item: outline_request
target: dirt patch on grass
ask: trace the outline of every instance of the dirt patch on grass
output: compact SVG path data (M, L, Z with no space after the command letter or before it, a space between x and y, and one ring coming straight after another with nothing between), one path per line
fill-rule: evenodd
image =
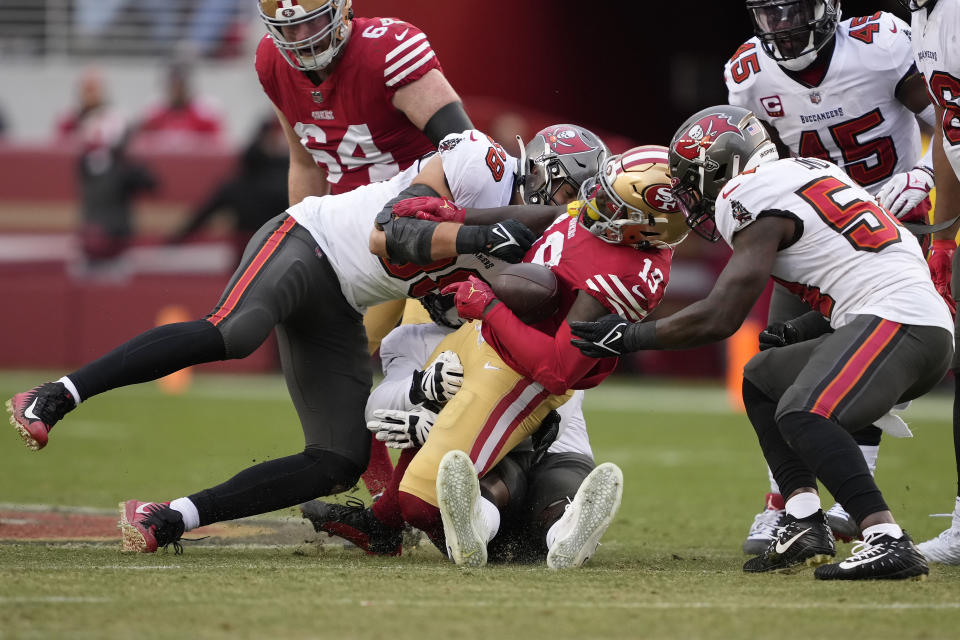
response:
M0 507L0 544L12 542L75 543L88 543L119 544L120 534L118 528L119 514L107 511L38 506L8 506ZM301 518L291 510L290 517L274 518L249 518L210 525L196 529L186 534L188 538L205 538L197 544L213 545L252 544L275 545L293 545L307 543L327 543L331 539L325 534L317 534L309 523Z

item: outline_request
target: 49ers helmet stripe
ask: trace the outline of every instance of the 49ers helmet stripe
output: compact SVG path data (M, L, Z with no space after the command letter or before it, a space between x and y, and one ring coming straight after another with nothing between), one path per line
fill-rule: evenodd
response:
M593 234L609 243L640 247L672 247L682 241L690 231L674 199L670 184L667 147L654 145L644 145L629 150L619 155L609 157L596 175L582 185L579 195L580 205L580 223Z

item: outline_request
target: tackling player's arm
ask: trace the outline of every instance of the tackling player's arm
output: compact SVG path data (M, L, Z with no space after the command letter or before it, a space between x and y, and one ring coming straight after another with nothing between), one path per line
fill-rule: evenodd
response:
M710 294L705 298L672 315L653 322L645 322L631 325L625 329L623 337L624 352L646 349L681 349L703 345L727 338L739 328L766 286L778 251L794 239L795 225L791 219L773 215L761 218L737 233L733 239L733 254L721 273Z
M434 68L415 81L403 86L394 93L392 104L406 115L412 124L423 131L433 145L437 145L448 134L457 133L474 128L462 105L460 98L440 70Z
M323 196L329 192L329 187L324 170L318 166L311 155L301 144L299 138L292 128L284 114L274 105L274 110L282 128L289 147L288 198L290 205L298 203L308 196Z
M944 150L942 125L943 119L943 109L939 106L935 106L934 131L930 143L933 150L933 163L936 177L937 202L934 212L934 224L939 223L950 219L960 214L960 179L954 171ZM948 241L954 244L958 226L954 225L933 234L934 241Z
M450 222L436 222L408 217L395 217L393 210L396 203L409 198L424 197L452 199L452 195L444 173L441 156L435 156L430 159L407 189L386 204L376 220L376 224L370 235L369 246L371 253L396 262L409 262L424 264L462 254L488 250L496 238L490 239L491 229L502 224L517 243L515 247L504 247L504 254L490 253L512 262L517 261L537 237L526 225L516 219L522 215L542 231L554 219L543 223L547 213L557 213L558 207L516 207L519 211L509 211L515 207L504 207L495 209L499 214L475 214L476 218L491 220L490 222L465 224ZM509 219L502 217L509 213L516 213ZM548 209L545 213L532 209Z

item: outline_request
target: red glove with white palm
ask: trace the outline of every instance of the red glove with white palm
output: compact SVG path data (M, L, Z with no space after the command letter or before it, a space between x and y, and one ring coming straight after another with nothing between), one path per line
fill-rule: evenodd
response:
M394 204L392 210L395 215L401 217L413 217L417 219L438 222L450 222L463 223L465 218L465 209L442 197L414 197L401 200Z
M441 294L455 294L454 299L458 313L462 318L470 320L475 319L481 319L485 313L499 302L490 286L482 280L472 275L467 280L448 285L442 289Z
M950 283L952 274L952 262L956 246L953 240L941 239L934 240L928 262L933 282L937 290L947 304L952 314L956 315L956 303L951 293Z

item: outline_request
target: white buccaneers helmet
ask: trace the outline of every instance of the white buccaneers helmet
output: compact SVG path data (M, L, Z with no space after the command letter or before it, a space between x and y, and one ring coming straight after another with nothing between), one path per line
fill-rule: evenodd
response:
M346 42L353 14L350 0L258 0L260 15L281 54L293 68L303 71L316 71L324 69L332 62Z
M581 186L579 198L582 203L579 221L592 233L608 243L640 247L672 247L684 240L690 230L672 193L668 162L668 149L662 146L648 145L633 148L619 155L609 157L599 172Z

